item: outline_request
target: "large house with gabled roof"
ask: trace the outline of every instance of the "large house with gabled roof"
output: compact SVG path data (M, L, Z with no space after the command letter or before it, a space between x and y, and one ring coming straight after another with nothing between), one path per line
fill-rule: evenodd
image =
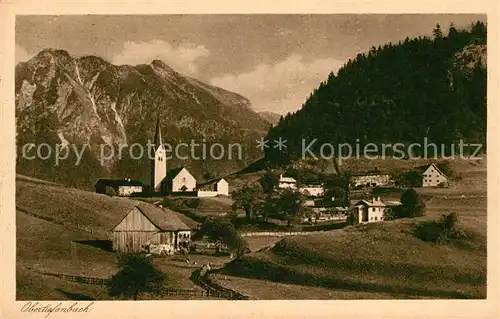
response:
M448 181L447 177L435 164L431 164L424 172L422 178L422 187L435 187L443 185L447 185Z

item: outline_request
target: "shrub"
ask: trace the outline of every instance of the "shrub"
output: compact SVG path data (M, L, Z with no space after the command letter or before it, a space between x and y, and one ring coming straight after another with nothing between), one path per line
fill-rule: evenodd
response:
M106 186L105 193L106 195L111 196L116 196L116 192L114 188L109 186Z
M185 205L189 208L191 208L195 209L199 208L201 202L200 198L192 198L194 199L189 199L185 201Z
M419 171L414 170L410 170L399 174L396 178L396 182L395 180L397 186L419 187L423 184L422 183L423 173Z
M452 177L454 174L453 170L452 170L450 165L448 161L444 161L446 162L441 162L436 164L437 168L448 177Z
M467 237L461 230L457 229L458 219L458 215L454 212L447 214L443 214L439 221L428 221L420 223L415 227L415 235L422 240L441 244L445 244L454 239L459 239Z
M385 219L383 220L393 220L397 219L399 215L399 211L400 207L395 207L388 209L384 214L383 218Z

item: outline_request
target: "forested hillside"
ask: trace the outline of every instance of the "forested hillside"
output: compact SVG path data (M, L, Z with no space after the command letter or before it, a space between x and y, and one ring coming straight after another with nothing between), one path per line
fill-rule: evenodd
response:
M307 99L300 110L281 119L278 125L269 130L268 139L282 138L287 141L286 155L275 148L268 148L265 155L268 160L275 162L292 160L301 156L303 138L307 141L318 140L311 149L316 152L322 143L362 145L369 143L422 143L426 136L429 142L448 145L463 139L464 143L484 143L486 139L486 25L480 21L463 30L458 30L452 25L444 32L438 24L433 31L433 37L419 37L377 47L348 61L336 74L332 72Z

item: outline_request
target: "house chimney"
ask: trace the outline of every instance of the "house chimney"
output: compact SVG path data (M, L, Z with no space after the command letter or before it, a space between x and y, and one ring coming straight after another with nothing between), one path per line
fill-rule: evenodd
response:
M378 196L377 199L378 202L380 202L380 196Z
M376 202L376 198L374 196L372 199L372 202Z

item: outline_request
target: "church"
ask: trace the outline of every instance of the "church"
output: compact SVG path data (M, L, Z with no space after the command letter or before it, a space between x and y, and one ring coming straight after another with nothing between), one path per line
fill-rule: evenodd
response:
M151 190L154 195L179 195L201 197L229 196L227 181L223 179L218 179L215 188L208 190L200 189L196 179L189 171L186 167L179 167L168 170L167 163L167 154L162 140L160 122L158 117L156 124L152 154L151 167Z
M150 186L148 195L153 196L178 195L200 197L229 196L229 187L227 181L222 178L198 186L196 178L189 171L186 167L177 167L169 170L167 164L167 156L165 146L162 139L160 121L158 116L156 123L153 146L151 150L150 175ZM144 185L139 181L133 181L129 179L122 180L112 179L101 179L95 184L96 192L104 194L109 187L113 188L118 196L128 196L146 193Z

